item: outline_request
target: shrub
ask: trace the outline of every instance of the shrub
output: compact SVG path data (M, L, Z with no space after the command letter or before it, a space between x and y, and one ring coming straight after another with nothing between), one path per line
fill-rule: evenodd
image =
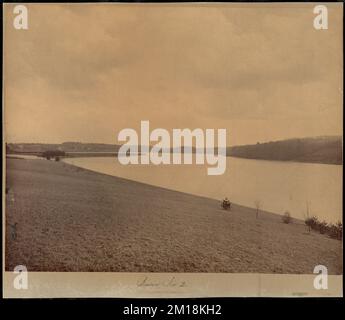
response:
M53 157L61 156L65 156L65 152L60 150L46 150L48 151L44 151L41 155L43 157L47 158L48 160Z
M317 227L319 231L321 234L325 234L328 230L328 226L327 222L323 220L322 222L318 222L317 225Z
M330 224L328 229L328 233L330 237L336 239L340 240L342 239L343 227L342 223L340 222L335 223L337 224Z
M325 221L320 222L317 217L313 216L313 217L305 219L305 224L309 227L309 231L312 229L318 231L322 234L326 234L335 239L342 240L343 229L343 225L340 221L335 224L331 223L329 224Z
M311 216L313 217L309 217L305 219L305 224L309 227L309 231L311 229L316 229L316 226L317 228L319 222L316 216Z
M283 223L288 224L290 223L292 219L291 220L291 216L289 212L287 211L286 211L283 216L282 219Z

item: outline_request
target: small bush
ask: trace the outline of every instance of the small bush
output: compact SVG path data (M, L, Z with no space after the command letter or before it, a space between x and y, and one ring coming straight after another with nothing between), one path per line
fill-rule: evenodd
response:
M305 219L305 224L309 227L309 231L312 229L321 233L319 234L326 234L332 238L340 240L342 240L343 229L343 225L340 221L335 224L331 223L328 224L325 220L324 222L324 220L320 222L317 217L313 216L313 217Z
M60 161L60 159L57 155L55 158L55 161Z
M223 199L221 203L221 207L225 210L230 210L231 208L231 202L227 199L229 198L224 198L226 199Z
M328 226L327 222L323 220L322 222L318 222L317 225L317 227L319 231L321 234L325 234L328 230Z
M283 223L288 224L290 223L292 219L290 213L287 211L286 211L283 216L282 219Z
M46 150L48 151L44 151L41 155L43 157L48 158L46 159L50 158L49 159L53 157L61 156L65 156L65 152L60 150Z
M311 217L309 217L305 219L305 224L309 227L309 231L311 229L316 229L317 226L319 222L318 221L317 217L315 216Z
M328 229L328 233L330 237L336 239L341 240L342 238L343 230L343 226L341 222L337 222L336 224L330 224Z

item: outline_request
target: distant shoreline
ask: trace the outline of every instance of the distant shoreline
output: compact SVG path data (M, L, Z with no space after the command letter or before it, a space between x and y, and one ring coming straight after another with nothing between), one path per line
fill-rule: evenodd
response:
M315 160L314 161L310 160L290 160L286 159L286 160L281 159L281 160L274 159L256 158L247 157L231 155L227 155L227 157L240 158L240 159L253 160L265 161L282 162L296 163L309 164L315 164L334 165L343 165L343 163L341 162L323 162Z
M290 162L305 163L313 163L337 165L342 165L343 161L342 156L342 136L319 136L321 137L299 138L291 139L244 145L226 147L226 155L232 157L247 159ZM61 152L70 157L77 157L91 156L95 157L106 156L117 156L121 145L92 143L66 142L59 144L21 143L23 144L6 143L6 153L11 154L18 153L32 155L44 155L44 152ZM207 152L207 149L197 149L191 145L191 150L194 155L199 150ZM172 152L177 150L171 148L163 150ZM140 146L135 146L139 151L140 155ZM211 152L217 152L217 150L212 149ZM185 153L183 148L182 153Z

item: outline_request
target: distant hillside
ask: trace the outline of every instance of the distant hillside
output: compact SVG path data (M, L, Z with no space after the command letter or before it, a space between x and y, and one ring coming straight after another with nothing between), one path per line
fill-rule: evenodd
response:
M327 136L325 137L305 138L297 139L293 139L264 143L258 143L254 145L247 145L231 147L227 147L227 155L235 157L254 159L303 162L317 163L332 164L342 164L342 137L338 136Z
M297 139L293 139L264 143L258 143L254 145L247 145L231 147L227 147L227 155L229 156L252 159L305 162L332 164L342 164L342 137L338 136L330 136L326 137L305 138ZM6 144L6 149L8 153L41 153L50 150L60 150L67 153L80 152L91 152L100 153L117 152L121 146L113 144L90 143L70 142L65 142L61 144L18 143L14 144L12 143ZM195 153L195 148L192 146L192 152ZM174 151L171 147L170 151Z

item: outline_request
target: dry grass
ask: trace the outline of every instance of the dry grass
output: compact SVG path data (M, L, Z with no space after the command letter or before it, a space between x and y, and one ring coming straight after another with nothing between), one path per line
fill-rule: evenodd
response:
M220 209L218 201L181 193L92 172L54 161L7 159L7 184L10 189L6 197L6 227L17 222L17 237L14 241L7 231L6 236L6 270L12 270L18 264L26 265L29 271L80 271L175 272L203 272L312 273L315 265L322 264L327 266L330 274L342 274L342 246L341 242L315 232L309 234L302 222L284 224L279 216L261 211L259 219L255 219L255 209L233 205L231 212Z

